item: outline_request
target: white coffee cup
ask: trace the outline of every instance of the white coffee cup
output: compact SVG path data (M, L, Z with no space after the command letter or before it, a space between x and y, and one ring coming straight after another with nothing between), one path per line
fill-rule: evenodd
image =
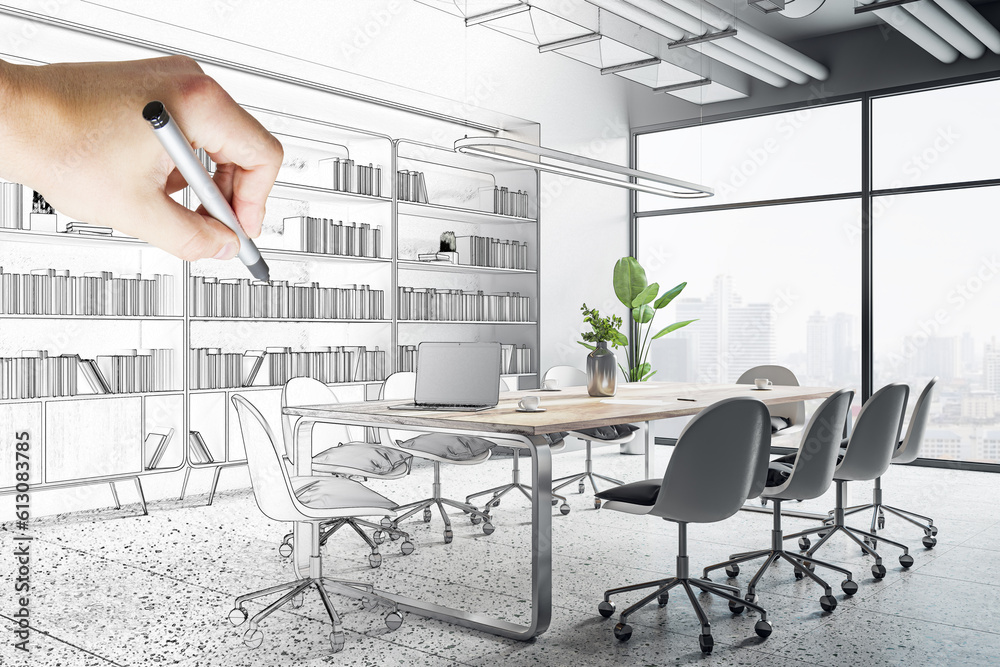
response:
M532 395L529 395L522 397L518 404L521 409L531 411L539 409L540 400L539 397Z
M543 382L543 389L548 390L553 390L557 389L557 381L554 379L544 379Z
M772 383L769 379L765 378L758 378L754 380L755 387L760 390L772 388Z

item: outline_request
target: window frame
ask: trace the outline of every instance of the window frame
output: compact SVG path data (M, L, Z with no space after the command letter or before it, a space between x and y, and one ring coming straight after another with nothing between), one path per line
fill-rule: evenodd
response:
M888 97L1000 80L1000 72L990 72L874 90L816 100L812 99L793 103L730 112L632 128L630 132L629 163L633 169L638 168L638 139L641 135L691 127L702 126L805 109L809 109L851 102L861 102L861 189L856 191L712 205L708 204L684 207L638 211L638 194L633 190L629 197L629 253L637 258L639 245L638 224L642 218L725 210L735 210L778 205L828 201L857 198L861 201L861 358L862 399L866 400L873 393L874 375L873 246L872 220L874 200L879 197L1000 186L1000 178L876 189L872 185L872 101ZM909 465L1000 473L1000 464L927 458L919 458ZM656 438L656 444L675 444L675 440L668 438ZM788 453L794 451L775 448L775 452Z

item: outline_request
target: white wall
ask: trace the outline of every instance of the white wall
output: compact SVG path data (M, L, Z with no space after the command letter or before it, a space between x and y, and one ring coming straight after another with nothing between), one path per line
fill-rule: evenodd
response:
M627 164L629 130L625 88L633 85L618 77L602 77L596 70L556 54L539 54L535 47L481 27L466 29L462 20L408 0L310 0L258 2L179 0L159 4L132 0L86 4L72 0L52 5L58 18L221 58L253 58L253 63L294 77L319 74L341 82L345 78L332 67L367 78L348 77L353 90L409 103L414 99L406 90L383 86L384 81L459 102L447 107L475 118L477 106L541 123L541 142L550 147ZM628 252L628 200L624 190L544 175L541 194L541 370L558 363L584 367L586 350L575 343L581 330L581 302L607 310L616 303L611 285L611 271L616 259ZM107 486L36 494L35 515L109 505ZM177 494L180 480L156 477L147 486L149 499ZM193 473L189 493L205 492L210 481L210 472ZM246 484L245 473L232 470L223 473L221 488ZM123 503L134 499L129 485L122 485ZM21 2L24 9L47 12L34 3ZM48 44L38 51L58 53L58 44ZM74 54L71 59L88 59L88 54ZM309 109L289 110L309 116Z

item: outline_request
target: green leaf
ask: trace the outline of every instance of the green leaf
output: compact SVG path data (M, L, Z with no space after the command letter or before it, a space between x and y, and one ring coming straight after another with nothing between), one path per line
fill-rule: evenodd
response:
M683 282L664 293L655 303L654 306L657 309L661 309L666 306L683 291L687 284L686 282Z
M635 321L641 324L648 323L653 317L655 313L654 309L647 304L632 309L632 316Z
M643 381L645 381L657 373L656 369L652 371L643 378Z
M634 300L647 286L645 271L634 257L622 257L616 264L614 268L613 279L614 290L621 303L630 309Z
M635 369L635 376L638 381L644 381L651 373L651 364L648 362L642 364Z
M690 320L678 322L670 325L666 327L653 336L653 340L657 339L670 333L676 330L686 326L698 320L696 319Z
M650 284L635 298L631 304L633 308L650 303L655 299L659 290L659 284L654 282Z
M581 341L577 341L579 344L591 350L593 350L597 349L596 346L591 345L587 343Z
M613 333L614 338L614 342L619 345L626 346L628 345L628 340L627 336L619 331L615 330Z

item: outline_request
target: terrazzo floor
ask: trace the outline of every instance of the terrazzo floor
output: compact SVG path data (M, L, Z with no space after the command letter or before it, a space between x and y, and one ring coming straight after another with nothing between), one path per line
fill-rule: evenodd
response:
M757 592L775 630L765 641L753 634L757 614L731 615L722 600L701 598L712 620L715 648L707 657L698 650L699 623L684 596L675 594L665 609L652 605L632 616L633 638L622 644L612 636L613 623L595 612L604 589L668 576L674 569L676 526L660 520L594 509L591 495L570 494L571 514L553 516L553 614L549 631L529 642L516 642L407 613L400 629L390 633L378 612L364 611L355 601L333 596L346 630L346 648L339 654L329 652L329 622L315 592L298 609L285 607L263 622L264 645L249 650L226 618L236 595L292 579L291 567L275 550L287 527L262 517L249 490L219 494L210 508L204 496L152 503L147 517L134 506L41 519L34 523L31 653L15 651L9 638L0 643L0 665L64 666L155 665L209 666L266 665L534 665L578 667L593 665L765 665L775 667L811 665L1000 665L1000 478L994 474L895 466L885 480L886 502L933 515L940 531L935 549L923 549L920 531L890 516L884 534L911 545L915 566L903 572L893 547L881 548L889 574L879 582L870 575L871 560L846 539L836 538L819 556L853 570L861 591L851 599L839 592L839 576L827 575L840 603L832 614L821 611L819 586L794 579L789 565L777 565L764 578ZM351 533L330 541L324 552L326 575L370 581L382 589L522 621L528 616L530 513L525 499L508 495L495 512L496 532L488 537L463 517L453 515L455 540L444 545L439 516L427 525L418 517L403 526L412 533L417 551L404 557L395 542L383 545L384 562L378 570L368 567L368 549ZM770 516L741 512L725 522L689 527L689 548L693 570L769 543ZM510 458L499 458L480 466L443 469L445 495L457 498L509 478ZM425 496L430 487L432 468L421 465L404 481L371 484L401 504ZM619 455L616 447L595 448L595 470L632 481L641 475L642 457ZM583 469L582 451L554 456L556 476ZM834 504L831 495L790 508L823 512ZM851 496L857 503L870 497L870 484L851 484ZM0 606L0 621L13 631L12 604ZM0 529L0 551L13 551L12 532ZM657 466L663 470L672 449L657 446ZM0 571L0 589L12 591L14 574ZM814 523L786 518L786 533ZM736 583L746 585L748 567Z

